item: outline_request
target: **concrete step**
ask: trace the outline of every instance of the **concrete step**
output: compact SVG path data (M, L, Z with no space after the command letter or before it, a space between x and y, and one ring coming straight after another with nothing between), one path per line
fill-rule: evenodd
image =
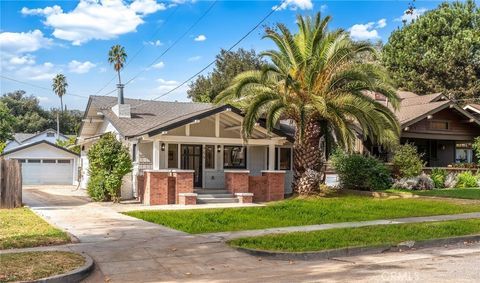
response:
M227 190L223 189L195 189L194 192L200 195L201 194L230 194Z
M197 204L205 204L222 203L238 203L238 200L239 199L230 197L231 198L197 198Z
M228 193L214 193L210 194L204 193L198 193L197 199L198 198L233 198L234 196L232 194Z

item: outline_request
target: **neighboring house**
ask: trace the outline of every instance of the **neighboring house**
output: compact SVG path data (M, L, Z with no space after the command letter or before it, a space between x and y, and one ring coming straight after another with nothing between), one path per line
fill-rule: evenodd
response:
M401 143L412 143L417 147L418 151L424 154L423 158L426 162L428 167L444 167L456 163L470 163L474 161L475 157L473 153L472 146L473 139L480 135L480 120L470 112L462 108L445 96L439 93L419 96L411 92L399 91L398 93L401 99L400 109L395 112L401 126ZM363 150L387 159L388 152L382 151L381 147L371 145L367 142L364 146ZM383 96L376 96L375 99L389 105Z
M30 185L55 184L64 185L74 185L78 183L78 155L72 151L56 145L57 136L56 131L50 129L43 132L34 134L28 134L18 133L14 135L14 140L8 142L6 147L1 157L8 159L18 159L22 164L22 178L23 184ZM61 134L57 139L64 140L68 140L67 136Z
M133 99L125 99L125 104L118 106L116 97L91 96L88 103L79 133L78 142L82 147L81 156L82 179L81 186L86 187L88 180L88 164L87 151L103 133L112 132L129 148L133 162L133 172L125 178L122 188L122 198L126 199L138 196L138 192L143 188L136 183L145 172L162 172L166 169L176 169L176 173L182 170L194 170L193 185L196 189L215 189L221 192L226 186L227 181L224 175L239 173L248 175L244 186L248 186L248 176L262 176L266 171L283 173L285 187L281 192L283 199L283 193L291 193L292 167L292 140L285 130L276 129L270 133L261 123L257 125L248 141L243 139L240 132L243 116L239 110L229 105L216 105L204 103L153 101ZM281 127L288 128L288 124Z
M466 105L463 109L467 111L478 119L480 119L480 104L475 104L471 103L471 104Z

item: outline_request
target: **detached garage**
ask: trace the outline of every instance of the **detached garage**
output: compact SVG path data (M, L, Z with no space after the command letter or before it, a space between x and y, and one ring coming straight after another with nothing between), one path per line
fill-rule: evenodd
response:
M78 168L78 156L76 153L47 141L43 140L15 148L2 154L5 159L15 159L20 161L22 166L22 180L24 185L54 185L73 185L77 184Z

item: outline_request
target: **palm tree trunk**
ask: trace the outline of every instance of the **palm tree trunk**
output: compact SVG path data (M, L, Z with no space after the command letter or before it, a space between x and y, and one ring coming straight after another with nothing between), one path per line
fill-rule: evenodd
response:
M117 72L118 76L118 81L120 85L121 83L120 71L118 70Z
M63 105L63 98L64 97L60 96L61 104L61 113L63 113L63 108L64 110Z
M319 122L312 119L306 123L305 130L303 134L303 138L300 137L300 132L297 130L293 147L294 153L294 170L293 191L299 194L309 194L314 192L318 192L323 168L323 153L320 147L320 139L322 135L321 127Z

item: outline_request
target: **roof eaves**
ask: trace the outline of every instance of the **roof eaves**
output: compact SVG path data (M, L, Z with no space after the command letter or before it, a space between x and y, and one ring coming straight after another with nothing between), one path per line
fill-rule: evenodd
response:
M21 150L44 143L59 149L65 151L78 157L79 157L79 154L76 153L63 147L57 145L45 140L41 140L39 141L21 146L15 148L9 151L3 152L0 156L4 156Z

